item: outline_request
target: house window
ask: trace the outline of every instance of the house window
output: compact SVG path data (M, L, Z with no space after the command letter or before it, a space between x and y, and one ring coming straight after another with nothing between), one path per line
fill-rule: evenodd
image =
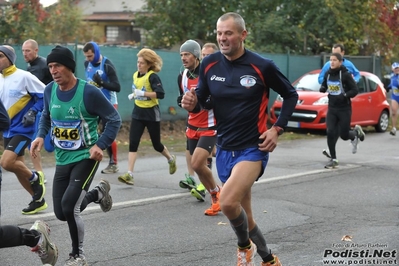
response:
M118 38L119 33L118 28L119 27L113 26L107 26L106 29L106 34L107 42L116 42Z
M106 35L107 43L114 43L116 44L133 42L136 43L140 42L141 37L140 35L140 31L136 29L136 30L131 26L106 26Z

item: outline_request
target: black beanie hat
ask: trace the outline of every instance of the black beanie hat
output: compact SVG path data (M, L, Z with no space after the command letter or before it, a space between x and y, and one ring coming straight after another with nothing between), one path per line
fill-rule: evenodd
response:
M59 63L63 65L72 70L73 74L75 72L76 64L72 51L66 47L61 46L57 45L56 47L52 49L50 53L47 57L47 64L54 62Z

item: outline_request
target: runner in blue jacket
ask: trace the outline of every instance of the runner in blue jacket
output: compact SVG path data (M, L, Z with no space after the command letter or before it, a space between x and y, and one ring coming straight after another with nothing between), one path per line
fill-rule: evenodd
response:
M351 73L353 77L357 84L359 81L361 76L359 71L355 66L350 60L344 58L345 49L343 45L341 44L334 44L332 49L332 53L339 53L341 54L343 58L342 65L346 67L349 72L350 73ZM318 77L318 80L319 84L322 84L325 74L330 68L330 61L329 61L324 64L324 65Z

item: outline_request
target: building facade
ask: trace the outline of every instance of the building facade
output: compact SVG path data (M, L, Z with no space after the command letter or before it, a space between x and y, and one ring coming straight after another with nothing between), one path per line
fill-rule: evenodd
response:
M109 1L103 0L98 0L94 1L90 0L83 0L78 1L77 5L83 12L84 19L90 25L91 31L91 39L101 44L110 45L124 45L136 47L140 47L143 41L143 30L135 24L135 16L141 9L144 6L145 2L141 0L132 0L128 1L118 0Z

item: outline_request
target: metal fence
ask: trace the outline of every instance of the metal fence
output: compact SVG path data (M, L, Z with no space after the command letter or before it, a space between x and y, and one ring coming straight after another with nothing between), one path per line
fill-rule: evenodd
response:
M127 95L131 93L132 75L137 69L136 65L139 49L127 47L105 47L100 47L101 53L112 61L115 66L121 85L121 91L118 95L118 100L119 104L118 109L124 121L130 121L130 117L133 107L133 102L128 100ZM163 67L159 75L162 81L165 92L165 98L159 101L163 120L171 120L184 119L187 115L186 111L177 106L176 100L178 94L177 76L183 69L180 57L179 52L156 50L163 60ZM280 69L283 74L292 82L303 74L309 71L321 68L327 58L327 55L317 56L310 56L292 55L288 54L260 54L263 56L273 60ZM361 70L368 71L374 73L378 76L381 76L381 60L377 57L347 57ZM74 45L67 46L74 52L77 65L75 76L85 79L84 68L84 57L82 48ZM26 69L26 64L23 58L21 46L14 46L17 56L16 66L22 69ZM46 57L54 46L42 45L39 50L40 55ZM270 97L269 106L274 102L276 94L272 91ZM174 113L169 113L171 108L177 111Z

